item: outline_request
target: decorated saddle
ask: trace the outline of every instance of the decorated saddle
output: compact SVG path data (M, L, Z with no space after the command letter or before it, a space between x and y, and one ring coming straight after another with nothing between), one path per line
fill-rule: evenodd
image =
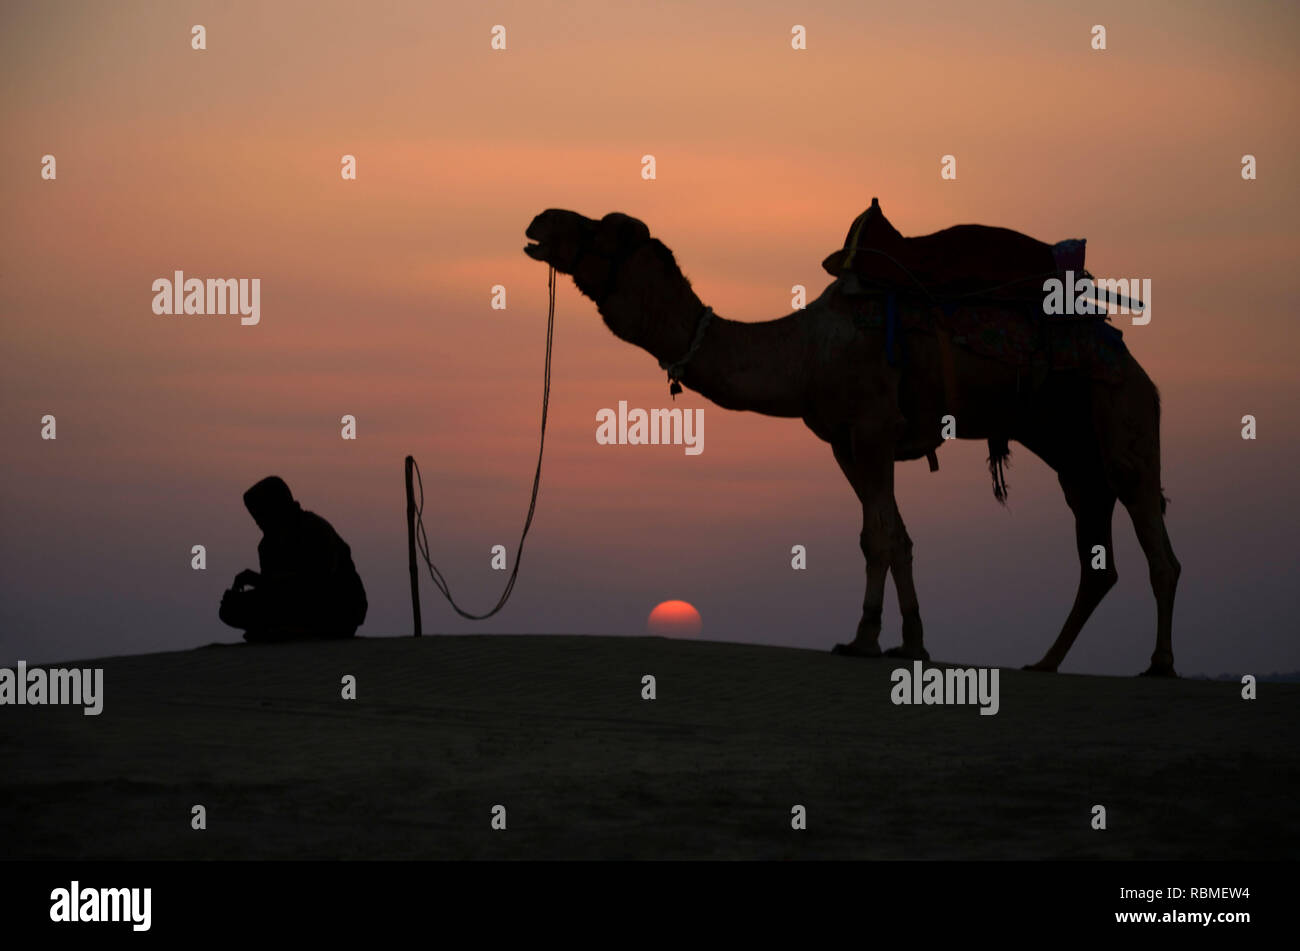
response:
M898 365L903 358L901 342L903 332L938 331L952 344L1028 371L1027 379L1041 379L1052 370L1083 370L1095 379L1119 381L1124 350L1121 332L1100 316L1064 319L1044 314L1044 282L1053 278L1065 281L1068 272L1084 276L1085 238L1049 244L1009 229L976 225L959 225L926 236L903 237L885 217L874 197L871 206L852 223L843 247L825 258L823 268L842 281L838 306L849 309L860 324L885 331L889 362Z
M935 300L985 299L1043 301L1043 282L1071 270L1082 275L1087 239L1071 239L1051 245L1010 229L977 225L960 225L922 236L904 238L885 217L876 198L850 227L844 246L827 257L822 266L836 278L848 273L904 294L920 294Z

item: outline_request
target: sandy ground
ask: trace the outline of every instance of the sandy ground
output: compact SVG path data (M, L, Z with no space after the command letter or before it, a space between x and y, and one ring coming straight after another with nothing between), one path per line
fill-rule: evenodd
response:
M904 662L833 657L823 652L652 638L434 636L271 646L233 646L60 665L105 667L105 708L98 718L64 707L0 707L0 858L1007 858L1296 858L1300 853L1299 761L1295 727L1300 721L1300 686L1264 684L1256 701L1242 701L1235 683L1035 674L1003 669L999 715L979 716L977 707L895 706L890 701L890 672ZM357 677L358 699L342 700L340 681L346 673ZM658 700L640 699L642 675L657 677ZM494 804L507 806L507 831L489 828ZM1092 805L1107 807L1108 829L1090 829ZM208 830L191 830L192 805L207 808ZM807 807L807 831L790 829L794 804Z

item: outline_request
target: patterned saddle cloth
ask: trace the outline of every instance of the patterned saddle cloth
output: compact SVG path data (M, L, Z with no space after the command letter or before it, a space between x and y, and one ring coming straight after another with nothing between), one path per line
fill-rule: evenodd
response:
M831 307L850 316L858 326L884 333L891 364L906 367L906 335L946 331L955 347L1017 367L1038 385L1052 372L1081 371L1096 380L1117 384L1121 379L1126 349L1120 330L1101 317L1054 317L1043 314L1039 302L982 302L934 304L916 297L863 287L849 278L832 289Z

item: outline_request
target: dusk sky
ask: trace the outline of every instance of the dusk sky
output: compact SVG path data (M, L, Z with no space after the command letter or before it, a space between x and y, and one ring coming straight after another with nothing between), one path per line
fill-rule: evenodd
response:
M350 544L371 604L362 637L409 634L402 463L409 452L421 463L431 549L459 601L474 612L494 604L507 575L489 568L493 544L515 552L536 458L546 312L546 266L524 256L524 228L544 208L636 215L672 249L702 299L728 319L761 320L789 314L794 283L816 297L831 279L819 266L873 196L906 236L967 222L1010 227L1046 241L1085 237L1093 274L1152 280L1152 323L1117 326L1163 395L1162 458L1169 535L1183 568L1173 626L1181 674L1297 670L1297 420L1300 265L1300 7L1273 3L907 4L758 3L373 3L48 3L4 6L0 256L0 665L179 649L240 637L216 619L221 594L238 570L256 566L257 530L240 497L260 477L277 473ZM853 636L863 596L859 505L825 446L799 422L724 411L688 390L673 403L655 358L615 338L567 277L559 278L549 432L538 508L512 602L490 622L460 621L422 577L425 632L641 634L656 603L680 598L699 608L705 638L826 649ZM898 465L897 498L911 537L927 646L936 661L1019 666L1041 658L1068 613L1078 575L1071 516L1051 470L1013 443L1008 508L994 502L982 442L946 444L936 474L921 461ZM1155 602L1127 512L1115 509L1117 584L1081 634L1062 671L1131 674L1145 668L1155 639ZM260 278L261 318L154 315L152 283L178 270L193 278ZM704 448L597 445L596 413L623 400L632 408L705 408ZM899 643L900 619L890 583L881 645ZM790 569L794 544L807 546L808 570ZM1242 155L1257 156L1258 180L1242 180ZM340 439L342 415L357 417L357 440ZM956 156L957 180L940 179L942 155ZM193 545L207 546L207 570L191 570ZM356 155L357 181L340 178L344 154ZM807 27L807 50L791 49L792 25ZM1091 49L1092 25L1107 27L1107 50ZM1241 439L1243 415L1257 417L1258 440ZM641 179L642 155L655 155L657 180ZM45 414L57 417L57 440L40 438ZM206 50L191 49L192 25L206 27ZM490 308L495 284L507 287L507 309ZM41 178L43 155L56 156L57 179ZM490 49L495 24L506 27L507 49Z

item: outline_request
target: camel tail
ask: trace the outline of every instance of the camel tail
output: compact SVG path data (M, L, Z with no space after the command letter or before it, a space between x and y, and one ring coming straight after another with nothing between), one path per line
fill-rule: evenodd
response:
M993 490L995 498L1002 505L1006 505L1008 487L1005 479L1004 468L1009 465L1009 459L1010 451L1008 441L1005 437L993 437L988 440L989 451L988 464L993 483Z
M1160 430L1160 422L1162 411L1161 398L1158 389L1152 381L1151 388L1154 401L1154 408L1156 424L1157 437ZM1160 488L1160 510L1162 518L1166 513L1170 501L1169 497L1165 495L1163 485Z

